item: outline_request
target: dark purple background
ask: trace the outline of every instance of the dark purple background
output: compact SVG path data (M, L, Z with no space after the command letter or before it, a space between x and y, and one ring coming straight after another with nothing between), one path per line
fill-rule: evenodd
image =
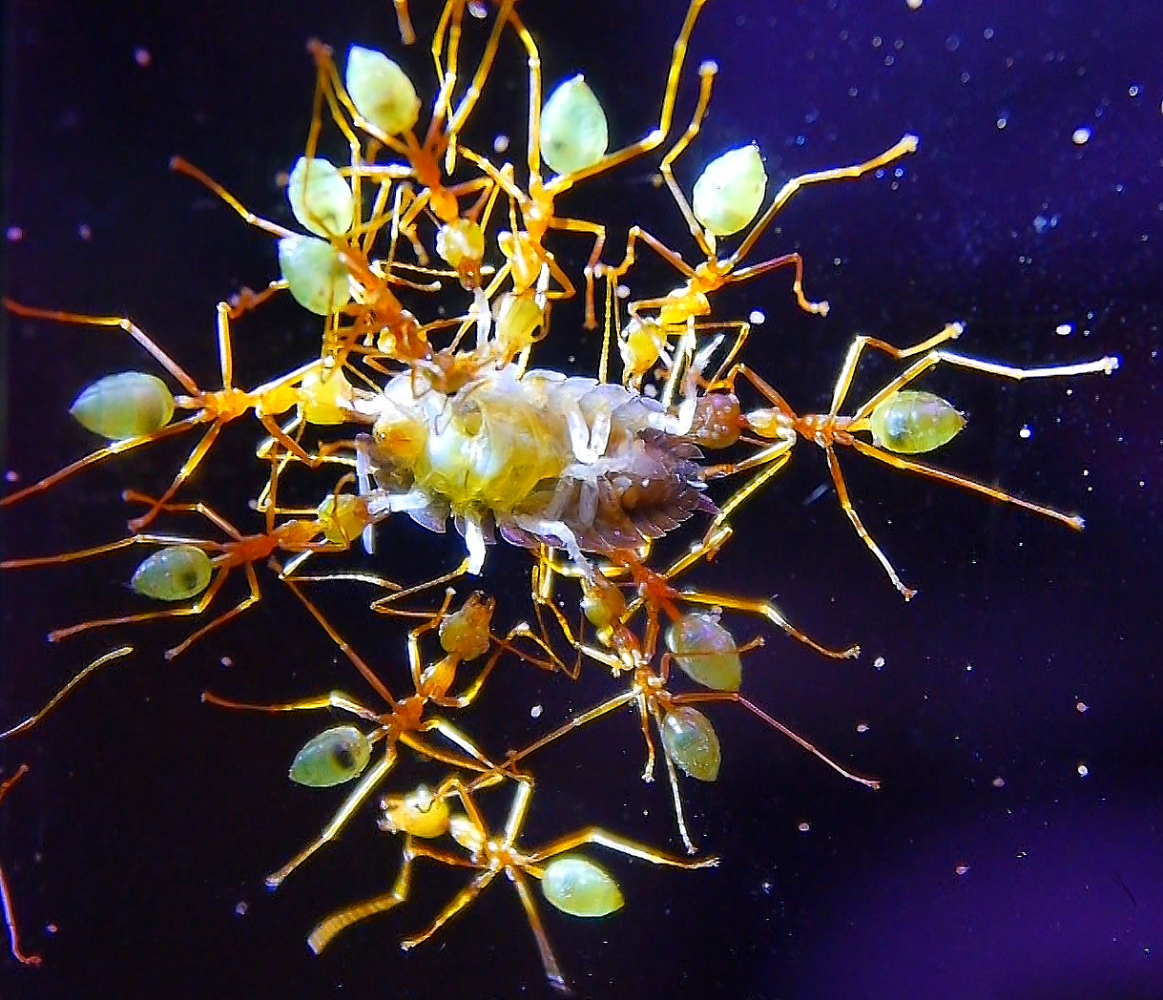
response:
M716 786L684 785L697 838L725 860L717 872L674 873L613 861L629 901L623 913L596 925L546 916L560 959L582 995L757 998L1143 998L1163 995L1159 636L1161 425L1158 402L1163 130L1159 8L1147 2L937 3L712 0L696 32L678 120L689 114L694 64L714 56L722 67L706 134L677 168L686 186L714 153L755 138L774 178L867 158L910 130L924 142L897 177L813 191L791 205L760 252L804 251L808 294L833 301L826 321L796 313L780 276L720 297L719 316L767 311L747 355L799 408L823 409L850 335L863 331L910 344L955 318L968 322L964 351L1020 363L1070 362L1118 352L1124 365L1115 378L1014 386L954 371L930 379L973 418L944 464L1088 516L1084 535L844 456L852 491L870 528L920 595L905 607L853 534L830 494L807 504L828 476L811 448L739 518L739 540L700 580L742 594L776 594L787 615L824 642L864 644L856 664L830 664L776 635L748 661L747 692L853 768L884 779L876 796L849 785L738 711L714 711L726 758ZM200 690L256 699L299 698L337 685L365 695L291 597L268 579L263 605L171 666L159 654L188 630L176 623L45 646L48 628L137 606L123 585L138 557L132 553L68 568L4 575L2 721L23 717L92 656L130 639L140 654L87 685L34 734L2 748L5 772L26 760L33 771L2 809L0 846L28 947L46 954L39 972L0 960L5 997L506 997L546 993L532 940L510 889L498 886L433 943L404 957L394 943L431 917L463 878L424 868L408 907L346 934L319 960L302 943L320 915L389 883L399 851L362 813L340 842L269 897L261 880L313 835L339 797L290 787L285 764L322 720L232 716L201 707ZM205 384L213 388L212 303L241 284L260 286L274 271L273 244L165 165L174 152L205 168L262 213L287 216L273 177L303 149L313 78L305 38L400 49L387 0L324 4L77 4L9 4L6 139L8 223L24 230L7 248L9 293L29 303L133 316ZM648 129L684 3L523 3L551 82L582 69L608 108L616 142ZM78 390L99 375L144 364L125 336L8 320L9 467L33 478L86 451L88 439L64 414ZM638 726L627 711L538 758L529 845L593 821L676 850L665 785L643 786ZM101 468L5 516L6 552L28 556L118 537L123 485L160 490L190 442ZM495 754L600 699L611 686L595 671L577 685L506 666L465 725ZM643 163L562 205L610 224L615 248L636 220L689 254L682 221ZM238 326L236 377L247 386L311 356L316 324L279 303ZM196 492L249 530L253 425L236 428L200 472ZM399 630L364 613L365 591L331 588L319 600L398 691L405 685ZM522 144L525 102L517 47L510 42L478 121ZM457 557L451 544L405 524L386 532L389 572L412 579ZM485 584L520 610L525 556L496 551ZM576 312L558 310L550 349L592 368L594 341L575 336ZM675 282L662 266L635 272L635 295L659 294ZM552 247L576 273L584 247L563 237ZM420 47L404 58L430 94L429 61ZM394 787L434 775L406 765Z

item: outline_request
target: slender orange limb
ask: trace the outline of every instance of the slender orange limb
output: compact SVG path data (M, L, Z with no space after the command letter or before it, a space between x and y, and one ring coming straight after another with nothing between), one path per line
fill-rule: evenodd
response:
M43 963L40 955L24 952L20 944L18 927L15 917L10 888L4 870L0 866L0 903L2 907L9 940L10 952L19 963L26 966L37 967ZM15 773L0 784L0 802L9 792L29 770L27 764L21 764Z

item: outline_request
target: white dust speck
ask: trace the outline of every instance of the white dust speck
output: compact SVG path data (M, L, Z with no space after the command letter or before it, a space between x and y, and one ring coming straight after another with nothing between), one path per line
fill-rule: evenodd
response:
M530 712L530 717L534 719L540 718L543 713L543 705L538 704L531 707Z
M766 315L760 310L753 310L749 315L749 322L753 325L762 325L766 320Z
M1019 437L1023 440L1029 440L1033 435L1033 429L1028 425L1024 425L1019 431Z
M1069 323L1062 323L1057 326L1055 330L1056 334L1060 336L1069 336L1074 330L1073 324Z
M1082 126L1078 128L1072 133L1071 140L1075 145L1080 146L1084 145L1091 139L1091 131L1089 127Z

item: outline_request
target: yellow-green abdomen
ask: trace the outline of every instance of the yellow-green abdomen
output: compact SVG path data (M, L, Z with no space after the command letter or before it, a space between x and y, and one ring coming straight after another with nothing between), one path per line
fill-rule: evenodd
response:
M902 390L882 401L873 411L869 418L869 424L875 444L889 451L902 454L918 454L932 451L947 443L959 433L966 423L965 417L944 399L931 393L914 390Z

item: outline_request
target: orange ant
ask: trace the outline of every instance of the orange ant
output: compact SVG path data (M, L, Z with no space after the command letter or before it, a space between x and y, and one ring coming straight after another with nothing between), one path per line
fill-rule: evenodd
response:
M406 362L427 358L432 353L426 337L430 331L460 322L443 320L425 326L404 306L388 286L390 282L432 292L434 286L416 285L392 273L390 265L384 275L368 258L367 249L386 215L378 209L365 233L365 245L361 246L357 240L332 236L333 252L344 273L361 291L359 304L354 306L329 299L325 305L312 309L330 317L322 355L334 364L346 361L348 354L357 349L357 342L362 335L376 336L379 353ZM246 223L278 237L284 246L318 242L254 214L219 183L181 157L175 156L170 161L171 169L191 177L211 191L238 214ZM334 325L339 314L351 313L357 317L356 326L343 330ZM306 188L309 180L305 177L301 185Z
M776 390L743 363L734 366L723 381L710 384L704 400L715 400L705 436L696 438L708 447L724 447L739 439L740 430L749 430L769 444L742 461L710 467L705 474L711 479L756 469L760 470L722 505L708 530L707 553L712 557L730 534L729 517L789 461L793 446L802 438L816 442L824 451L840 504L857 533L907 601L917 592L904 584L885 554L871 537L851 503L834 446L846 446L887 465L960 487L1060 522L1077 531L1084 527L1083 518L1019 498L998 488L901 456L931 452L951 440L964 427L965 417L940 396L905 388L940 362L1010 380L1068 377L1097 373L1111 374L1120 365L1117 357L1106 357L1093 362L1036 368L1021 368L970 357L941 349L940 345L959 337L965 327L953 322L931 337L903 350L876 338L860 335L852 342L834 387L828 413L799 416ZM848 417L838 413L850 390L859 358L868 347L899 361L922 356L865 401ZM735 383L740 376L746 379L771 406L743 414L735 394ZM861 433L871 434L871 443L857 436Z
M50 643L93 629L172 617L200 615L208 608L233 570L242 568L250 591L236 606L210 621L165 653L167 661L178 656L208 632L237 617L262 598L254 565L265 560L277 575L285 580L286 572L272 557L275 552L287 552L302 557L316 553L346 551L368 523L366 506L356 495L333 493L322 502L312 518L297 518L274 524L277 509L272 498L265 512L265 531L245 536L205 503L163 503L130 489L123 494L125 502L150 504L151 509L199 514L228 536L224 542L179 535L140 533L98 546L57 555L7 560L0 563L0 569L18 569L75 562L141 544L163 546L138 566L130 586L141 595L173 603L199 597L194 603L166 610L84 622L48 633ZM378 584L388 590L401 589L391 581L377 577Z
M8 935L11 955L22 965L36 967L42 965L42 959L39 955L27 953L22 950L8 882L4 870L0 867L0 896ZM21 764L14 774L0 783L0 802L29 770L27 764Z
M664 756L679 833L689 854L696 850L688 832L675 765L697 780L716 781L720 762L719 741L712 725L693 705L708 702L733 701L850 780L876 790L880 783L852 773L739 693L742 675L740 655L763 644L760 638L740 646L717 619L722 608L761 614L822 654L836 658L856 657L859 646L842 651L827 650L787 624L771 602L751 601L691 590L677 592L668 580L706 553L698 546L663 573L651 571L629 554L615 553L614 565L629 572L639 589L639 597L628 605L618 585L601 573L581 575L584 615L595 626L600 647L578 641L557 607L548 601L571 644L583 655L610 668L615 676L627 671L631 676L627 689L584 712L519 751L509 753L506 764L509 768L541 748L627 704L636 707L648 753L642 780L653 781L656 752L649 725L652 719L664 746ZM669 669L673 659L690 677L711 690L676 695L668 689ZM660 629L660 611L673 622L666 634L667 650L656 670L653 666ZM638 609L646 608L645 632L641 640L627 624ZM678 612L676 599L712 607L712 614ZM543 570L560 571L555 565L542 561Z
M555 199L586 179L609 171L658 147L665 139L671 127L678 86L693 29L706 0L691 0L681 30L674 44L658 125L640 141L594 159L585 166L552 176L547 182L542 177L542 120L540 56L532 39L519 31L527 50L529 70L529 133L527 149L528 172L527 191L522 191L505 170L496 168L489 160L465 149L463 154L478 166L520 209L522 226L505 235L502 250L507 262L498 271L489 292L496 290L505 276L512 273L518 292L545 266L561 287L552 297L567 298L577 293L571 281L543 244L549 230L589 233L595 241L584 271L586 282L585 327L593 330L597 325L594 303L594 278L602 272L600 261L606 238L606 228L598 223L556 216Z
M503 639L491 635L490 627L495 601L475 591L458 611L448 613L455 590L448 588L440 608L433 614L394 610L397 615L428 618L425 623L409 632L407 649L414 694L397 700L375 673L293 581L284 578L288 586L363 677L389 707L386 713L375 712L340 691L289 703L261 705L235 702L204 692L203 701L223 708L273 713L337 708L376 726L370 735L351 725L328 729L313 738L298 754L290 772L292 782L313 787L331 787L363 776L319 835L284 866L266 878L267 888L276 889L289 875L320 848L335 839L363 802L385 779L398 760L397 744L403 744L424 757L455 767L486 772L498 770L467 736L445 719L424 715L429 705L463 710L474 702L501 655L510 651L525 659L531 658L511 646L512 638L529 635L528 627L521 622ZM449 694L460 665L483 657L494 644L496 648L474 680L458 695ZM445 656L426 666L420 646L423 635L436 631ZM469 757L452 754L420 739L422 734L436 732ZM384 756L365 772L376 742L384 743Z
M797 251L744 267L740 265L775 218L798 192L811 185L862 177L916 151L919 139L908 134L880 155L859 164L808 173L790 179L780 188L765 211L752 225L735 251L725 258L718 258L715 232L698 217L675 180L672 165L698 134L708 107L714 77L719 67L712 61L700 65L700 95L690 126L660 162L660 171L705 260L694 266L638 225L630 229L623 261L616 266L600 265L599 272L607 278L610 295L635 262L637 241L643 242L687 279L685 285L662 297L631 302L628 308L631 320L622 342L627 381L639 380L663 356L668 339L685 330L688 322L711 313L709 296L730 284L743 282L788 266L794 269L793 292L800 308L811 314L827 315L828 302L810 302L803 293L803 259ZM703 176L718 173L728 175L707 188L715 194L702 215L726 215L733 220L727 228L717 227L720 235L730 235L748 226L758 210L760 201L751 199L755 186L740 196L732 184L740 167L736 154L751 154L751 165L763 183L757 185L760 196L766 180L757 149L753 146L735 150L709 165ZM740 336L730 355L737 354L749 330L748 324L722 324L740 329ZM640 316L641 310L656 310L656 317ZM696 200L702 185L696 184Z
M682 602L758 616L817 653L831 659L851 659L860 656L859 644L837 649L822 645L793 625L772 601L740 597L693 588L678 589L669 582L699 561L718 553L731 531L719 525L663 571L651 571L645 564L648 552L617 551L607 554L611 564L600 570L587 570L555 559L547 547L539 549L532 571L532 593L535 609L544 634L543 609L547 609L557 621L567 641L577 650L583 645L554 599L557 576L578 577L583 593L581 605L585 617L597 630L599 641L617 651L617 642L630 635L625 626L643 605L656 625L659 611L675 623L683 616L675 602ZM629 576L639 595L628 603L610 577ZM569 674L576 679L577 666Z
M316 107L308 149L314 149L322 100L326 100L336 123L347 138L352 151L352 175L357 184L360 177L388 183L415 179L421 189L417 195L407 186L398 187L392 231L406 235L423 267L429 256L415 234L415 221L427 209L438 222L437 251L456 271L463 288L472 291L479 287L484 244L484 230L497 191L489 177L480 177L447 187L443 181L442 160L450 170L457 147L456 136L475 104L495 58L504 24L515 0L504 0L472 84L446 127L442 128L451 110L449 99L457 77L454 69L443 72L440 51L442 36L439 30L433 42L433 54L441 84L423 143L412 130L420 103L406 74L382 53L354 46L348 55L347 83L341 80L330 47L313 40L308 48L317 65ZM363 163L358 140L347 126L344 110L355 125L385 147L407 159L407 165ZM478 199L466 215L461 214L460 197L480 192ZM459 17L450 44L452 61L459 42ZM458 0L449 0L440 28L447 26L449 8L458 4ZM483 208L485 222L476 221Z
M136 324L126 317L94 316L30 307L4 298L5 309L18 316L79 325L121 328L143 347L189 394L173 396L160 380L151 380L162 398L145 405L129 386L123 389L117 384L124 376L111 376L90 388L100 391L104 384L111 387L97 403L99 415L122 415L134 428L129 433L52 474L0 500L0 506L7 506L51 487L78 472L105 459L184 432L198 425L210 425L170 484L145 514L129 522L130 531L138 532L150 524L202 462L225 425L253 411L270 435L300 460L314 466L317 461L281 429L274 416L297 408L301 421L329 426L346 420L344 405L350 402L354 389L339 370L329 369L321 360L312 361L249 391L234 386L231 323L236 314L225 301L217 305L218 350L223 389L205 390ZM193 411L190 415L171 423L168 415L175 409Z
M420 857L451 867L476 870L475 878L446 905L426 930L403 939L401 947L406 951L426 941L474 901L495 878L504 873L518 894L537 944L546 977L553 988L569 993L568 985L552 949L526 877L537 879L548 903L570 915L592 919L607 916L625 904L614 877L575 849L592 844L650 863L689 870L718 866L717 856L685 861L593 825L566 835L532 852L520 847L517 842L527 817L534 789L533 778L520 775L503 829L491 831L473 797L473 787L451 777L434 790L422 786L409 795L385 797L379 826L387 832L405 833L402 866L390 892L338 911L321 922L310 935L308 945L319 954L340 931L374 914L385 912L406 900L410 892L412 865ZM448 834L463 853L422 843ZM446 801L455 795L465 812L452 814ZM487 775L488 782L495 783L494 775Z

